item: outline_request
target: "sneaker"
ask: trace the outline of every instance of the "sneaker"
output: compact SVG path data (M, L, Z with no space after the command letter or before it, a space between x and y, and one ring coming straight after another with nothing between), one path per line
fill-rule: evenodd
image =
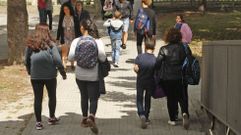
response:
M146 117L143 115L140 116L141 122L141 127L142 129L146 129L147 127L146 121Z
M87 122L90 128L93 133L98 134L98 129L96 125L94 116L90 115L87 120Z
M147 117L146 122L146 124L149 125L151 124L150 118L149 120Z
M122 49L126 49L126 45L124 44L122 44L121 47Z
M49 126L50 125L54 125L58 123L60 119L59 119L55 117L51 118L49 118L48 121Z
M119 67L118 63L114 63L113 67L114 66L115 67Z
M187 113L183 113L183 126L185 130L186 128L186 131L189 127L189 119Z
M43 126L41 122L36 122L36 129L38 130L42 130L43 128Z
M81 126L84 127L89 127L89 125L87 121L87 117L85 118L83 118L81 122Z
M168 123L169 125L176 126L176 121L173 121L169 120Z

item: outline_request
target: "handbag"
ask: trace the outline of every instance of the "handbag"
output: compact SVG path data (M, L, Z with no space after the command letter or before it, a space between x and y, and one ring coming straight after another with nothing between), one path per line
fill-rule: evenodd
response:
M107 58L106 59L104 62L99 61L99 72L100 78L103 78L108 76L109 74L109 72L111 68L111 66Z
M99 90L100 94L106 94L105 83L104 77L108 76L109 74L109 72L111 68L110 64L107 58L106 59L104 62L99 61L98 71L99 73Z
M152 97L155 99L166 97L166 95L162 86L161 86L159 78L157 76L153 77L155 78L155 88L152 93Z

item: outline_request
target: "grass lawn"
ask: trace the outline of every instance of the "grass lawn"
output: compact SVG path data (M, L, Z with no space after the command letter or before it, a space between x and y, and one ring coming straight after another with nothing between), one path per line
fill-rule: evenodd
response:
M193 51L197 56L201 57L202 52L201 54L202 41L217 40L241 40L241 12L235 11L236 12L226 13L217 13L209 12L204 15L199 14L201 13L191 12L187 12L181 13L186 21L190 26L193 32L193 42L191 43L191 47ZM179 13L166 13L168 14L159 13L158 16L158 27L162 34L163 33L164 33L166 29L174 26L175 22L176 15L181 14Z

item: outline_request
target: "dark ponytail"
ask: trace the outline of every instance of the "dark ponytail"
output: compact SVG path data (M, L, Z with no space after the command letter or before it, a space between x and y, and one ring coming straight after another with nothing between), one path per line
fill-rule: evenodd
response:
M85 29L83 30L87 30L90 36L92 36L92 37L97 39L100 38L97 26L96 25L91 19L85 19L81 21L80 24L80 28L81 26Z

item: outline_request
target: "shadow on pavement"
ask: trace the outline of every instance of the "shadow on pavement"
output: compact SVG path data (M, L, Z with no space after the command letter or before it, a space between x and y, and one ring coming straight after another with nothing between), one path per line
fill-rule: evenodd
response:
M21 135L23 131L26 127L29 122L30 118L31 119L33 115L32 113L30 114L23 115L18 117L18 120L17 120L1 121L0 119L0 134L3 135Z

